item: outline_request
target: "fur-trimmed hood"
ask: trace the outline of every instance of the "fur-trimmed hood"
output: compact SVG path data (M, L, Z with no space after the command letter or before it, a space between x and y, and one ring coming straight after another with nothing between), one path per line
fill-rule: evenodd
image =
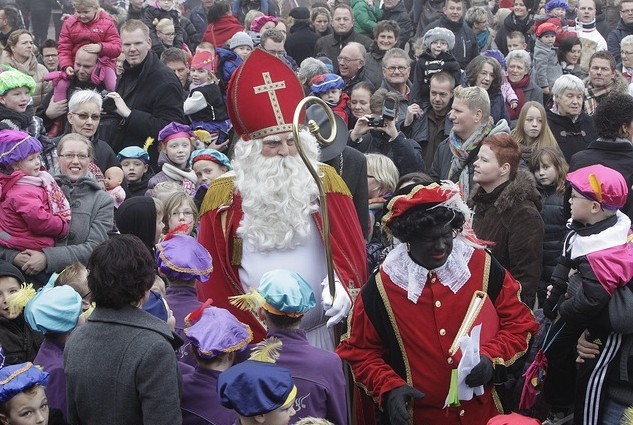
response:
M542 201L541 196L536 187L536 183L532 174L526 169L519 168L516 177L508 183L500 186L488 194L483 189L479 188L472 199L472 204L477 208L481 208L486 209L494 205L500 215L511 208L515 208L520 203L524 201L531 201L539 212L542 208Z

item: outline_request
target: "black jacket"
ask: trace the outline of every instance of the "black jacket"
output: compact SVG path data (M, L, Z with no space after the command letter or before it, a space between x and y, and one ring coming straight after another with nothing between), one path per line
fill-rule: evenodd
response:
M383 15L382 20L392 20L397 22L400 28L399 43L399 47L404 49L406 44L413 34L413 24L410 15L405 6L402 0L393 8L388 8L383 5L382 9L383 11Z
M114 151L118 152L126 146L143 146L147 137L157 138L160 130L171 122L185 123L183 110L182 87L174 72L161 63L155 54L149 51L146 59L136 67L131 67L127 61L124 64L124 73L118 80L116 89L132 112L126 119L121 119L120 123L113 133L110 143ZM156 166L158 157L155 143L150 148L150 164Z
M337 58L343 48L350 42L358 42L364 45L365 49L369 49L372 41L370 38L356 32L352 29L349 33L339 34L334 33L323 36L316 42L313 56L318 57L320 52L331 60L333 64L333 72L338 74L338 62Z
M469 62L479 54L479 47L473 30L464 23L462 18L457 24L449 20L446 15L442 15L439 19L429 24L424 30L425 34L430 29L437 27L447 28L453 32L455 36L455 45L451 52L459 63L461 68L465 69Z
M5 366L12 365L34 360L36 356L43 339L43 335L32 330L25 320L22 313L16 319L9 320L4 317L0 318L0 341L5 359Z
M380 131L375 130L371 130L361 137L360 143L353 141L348 143L364 153L378 153L389 157L395 164L401 176L413 172L425 171L425 167L422 155L422 151L420 145L413 140L405 137L404 133L400 132L394 140L389 143L387 134Z
M541 194L542 204L541 214L544 224L543 253L543 267L541 275L541 280L538 290L544 289L549 285L551 276L561 254L563 247L563 242L568 230L566 226L566 221L563 204L563 195L556 193L554 186L544 187L537 184L537 188ZM539 294L539 302L542 303L544 299Z
M499 29L495 38L495 43L504 56L508 54L507 41L507 36L510 32L519 31L525 35L528 46L528 50L532 52L533 44L533 39L529 34L533 25L533 21L530 16L527 17L523 20L518 20L512 11L506 18L500 29Z
M598 138L594 123L592 118L583 112L575 122L568 116L562 116L555 113L548 109L547 112L547 120L550 128L567 162L570 162L574 154L587 148L590 143Z
M320 37L312 29L307 23L297 22L291 27L285 42L284 47L288 55L290 56L300 65L302 61L308 57L311 57L317 41Z
M617 63L621 63L620 46L621 40L625 37L633 34L633 24L624 24L621 18L618 23L616 28L608 34L607 41L607 46L608 50L614 57Z
M587 148L573 155L570 164L570 172L583 167L595 164L600 164L616 170L623 175L629 188L633 183L633 145L626 139L608 140L598 139L590 143ZM620 210L633 220L633 191L629 190L626 205Z

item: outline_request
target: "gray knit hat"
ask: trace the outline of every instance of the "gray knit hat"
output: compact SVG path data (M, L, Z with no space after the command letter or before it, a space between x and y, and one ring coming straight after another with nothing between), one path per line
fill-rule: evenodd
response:
M426 48L429 49L431 44L433 41L442 40L446 41L448 44L449 50L453 50L455 43L455 37L453 33L449 30L445 28L441 27L436 27L427 31L424 36L423 41Z
M249 46L252 48L254 47L253 40L246 32L242 31L235 33L229 42L229 48L232 50L237 47L242 46Z

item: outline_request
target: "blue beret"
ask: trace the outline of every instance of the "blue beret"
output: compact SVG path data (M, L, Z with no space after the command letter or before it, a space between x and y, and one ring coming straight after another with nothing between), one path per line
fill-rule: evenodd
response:
M218 394L222 405L237 412L240 416L250 417L271 412L281 407L286 406L293 402L297 390L293 383L290 371L276 364L251 360L243 362L233 366L220 374L218 380Z
M65 285L54 287L47 285L38 291L36 295L27 303L24 309L24 317L26 321L33 330L42 333L68 333L76 327L79 317L82 312L82 298L72 287Z
M262 277L257 292L265 299L266 303L263 307L271 313L276 314L280 313L292 316L298 316L306 313L316 305L314 293L310 285L298 273L283 269L277 269L265 273ZM272 311L267 307L271 307L276 311Z
M167 323L168 313L167 308L163 299L161 295L153 290L150 290L147 302L142 306L142 310L143 310Z
M148 163L150 158L148 152L141 148L137 146L131 146L123 149L117 154L117 158L120 162L125 159L140 159L146 164Z
M39 369L29 362L20 364L3 367L0 371L0 403L5 403L21 392L36 385L41 385L46 387L48 382L49 374Z
M217 163L218 165L226 167L228 170L232 170L232 167L229 158L224 154L214 149L199 149L192 152L190 159L190 167L192 167L195 162L202 160L208 160Z

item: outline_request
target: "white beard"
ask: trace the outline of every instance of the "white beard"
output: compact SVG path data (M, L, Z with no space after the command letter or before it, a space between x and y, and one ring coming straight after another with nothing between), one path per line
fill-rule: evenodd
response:
M244 215L237 230L239 236L248 240L257 251L262 252L277 250L291 249L305 242L310 232L311 215L318 210L318 187L298 154L294 156L285 156L265 157L261 154L262 146L262 139L248 141L239 140L235 148L233 164L236 175L235 185L242 198L242 207ZM318 170L318 144L315 138L303 130L301 134L302 146L314 168Z

